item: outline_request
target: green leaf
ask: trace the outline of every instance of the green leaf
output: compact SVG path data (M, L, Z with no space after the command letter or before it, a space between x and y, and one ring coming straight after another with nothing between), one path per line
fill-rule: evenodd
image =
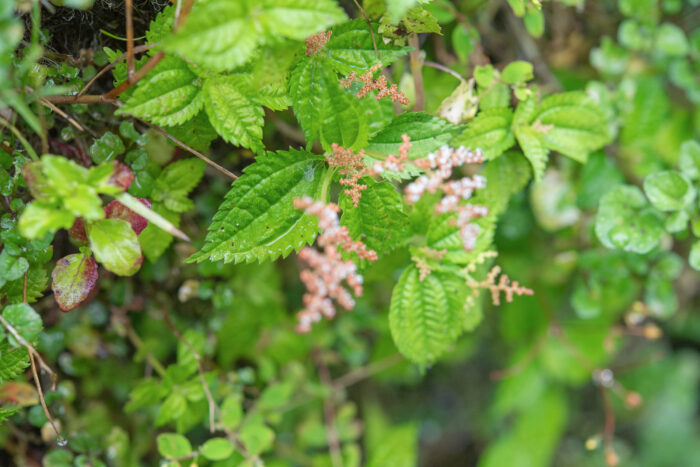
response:
M289 94L294 112L302 127L308 144L312 143L319 132L324 149L329 150L332 143L337 143L346 148L351 147L359 148L366 144L368 133L368 123L362 111L358 100L350 91L339 86L338 77L328 61L318 56L304 58L293 70L290 79Z
M361 240L371 249L375 251L380 255L398 246L407 238L409 231L406 227L408 218L404 211L404 205L402 197L393 185L387 182L377 182L367 177L360 182L365 184L369 187L363 191L358 207L354 207L351 199L343 194L340 198L340 206L344 212L341 218L341 224L347 226L351 237L357 240Z
M117 135L111 132L107 131L99 138L94 141L89 150L91 157L96 164L100 164L107 161L115 160L116 157L124 153L125 147L121 138ZM119 112L121 108L116 111Z
M441 28L436 18L429 12L425 9L419 6L415 6L407 11L402 20L403 27L407 33L412 34L430 33L441 34Z
M157 443L158 452L163 456L170 459L174 459L184 457L190 455L192 451L191 445L188 439L179 434L171 433L163 433L158 435L156 439Z
M221 423L226 427L230 429L235 429L243 418L243 410L240 396L235 395L227 397L223 402L221 409Z
M377 47L378 57L374 47L370 30L366 22L361 18L357 18L334 27L330 38L321 54L325 55L333 68L339 73L348 74L354 71L359 73L364 71L381 61L383 66L387 66L410 51L410 47L399 47L376 39L380 37L376 23L372 23L372 29L374 33Z
M544 145L541 134L537 132L530 127L524 126L515 128L515 136L525 156L530 162L532 166L535 180L537 183L541 180L546 164L549 151Z
M52 283L51 287L54 293L54 298L63 312L68 311L74 308L84 301L95 286L98 277L97 266L94 258L85 256L84 254L71 254L58 260L52 274Z
M693 140L689 140L682 143L680 150L679 163L679 167L683 175L693 180L700 179L700 143Z
M174 212L183 212L193 208L193 203L187 196L196 186L202 178L206 164L202 160L195 158L190 158L177 161L168 165L159 176L154 185L152 195L152 199L158 202L162 202L167 209Z
M29 264L26 258L22 257L18 257L10 255L9 251L6 247L0 254L0 278L2 282L15 280L23 277L25 272L29 269Z
M185 396L179 392L171 392L163 402L159 409L154 423L156 427L162 426L170 421L176 421L185 414L187 407L187 402Z
M642 254L647 253L657 246L664 233L664 226L659 214L649 206L641 190L635 186L626 185L617 187L609 192L602 198L596 220L595 229L596 235L604 246Z
M264 149L262 142L262 132L264 112L261 106L246 94L245 82L241 77L233 76L222 76L209 79L204 84L204 106L210 122L219 135L227 142L251 149L257 154L264 154Z
M420 273L414 265L410 265L403 273L393 290L389 315L389 322L392 336L399 351L408 359L422 366L431 364L443 354L461 333L465 310L465 287L463 279L455 275L432 272L421 282L419 278Z
M532 118L532 127L541 133L545 147L558 152L580 162L584 163L589 153L601 148L610 141L608 129L604 111L591 99L584 92L570 92L548 96L543 100Z
M320 198L322 187L321 180L325 172L322 156L312 154L305 151L291 150L259 156L254 163L244 169L244 173L233 185L210 225L205 244L199 252L189 258L188 262L200 262L205 260L231 262L246 262L272 260L280 256L286 257L292 250L298 250L313 239L317 230L316 218L307 216L293 207L293 199L305 196Z
M11 350L9 340L3 339L0 343L0 384L13 380L22 374L29 365L30 364L27 349L23 346L15 346Z
M133 115L158 125L170 126L182 124L191 119L200 111L204 103L204 97L201 91L201 79L189 69L186 61L167 55L161 62L138 83L136 89L123 106L115 112L120 115Z
M302 40L311 35L323 31L332 25L347 20L347 16L334 0L264 0L260 2L256 0L253 4L259 4L262 8L259 18L261 24L267 35L274 37L280 36L297 40Z
M206 459L214 461L219 460L223 460L231 456L234 451L234 446L227 438L216 437L218 438L212 438L206 441L200 448L200 452Z
M691 267L696 270L700 272L700 240L696 240L693 244L691 248L688 260Z
M541 37L544 32L545 26L544 14L540 11L530 9L526 14L523 19L526 28L528 32L532 35L536 37Z
M161 401L168 393L168 388L159 381L151 379L147 379L138 384L129 394L129 400L125 406L124 409L126 413L130 413L138 409L154 405Z
M257 402L257 408L261 410L273 410L282 406L288 403L293 394L294 386L290 383L281 383L269 386L265 388Z
M240 431L240 439L246 447L249 455L257 455L269 449L272 445L274 441L275 435L274 431L264 425L261 419L257 418L244 424Z
M35 310L27 304L23 303L19 303L6 306L1 313L3 317L18 333L25 341L35 346L42 329L42 322L41 318ZM10 345L14 346L21 345L12 334L8 334L8 338Z
M170 234L150 222L143 231L138 236L139 243L144 254L150 262L155 262L165 251L173 241L174 237ZM176 213L169 210L160 203L153 203L152 210L162 216L176 226L179 226L180 220L180 216Z
M533 67L531 63L524 61L513 61L507 65L501 73L501 77L503 81L509 84L514 85L528 81L533 78Z
M513 114L510 108L500 108L490 109L481 111L474 120L470 123L465 131L454 139L453 145L461 145L472 149L481 148L485 159L493 159L501 155L515 144L515 138L510 128Z
M72 226L76 216L67 210L61 209L57 209L52 205L36 201L29 204L22 213L18 224L19 230L22 235L29 239L41 238L49 232L54 232L62 228L68 229Z
M656 30L655 45L655 49L662 54L672 56L682 56L687 54L689 49L688 41L683 30L679 27L672 23L666 22L659 26Z
M213 71L219 71L230 70L243 64L252 58L253 52L264 39L258 23L251 20L249 2L245 0L212 0L207 2L196 2L192 8L191 12L183 26L176 34L164 40L163 47L166 51L181 55L198 64Z
M408 112L397 116L384 128L371 137L366 147L366 152L376 155L387 155L391 154L398 155L398 151L402 141L402 135L407 134L411 139L411 147L409 151L409 158L414 159L420 158L448 143L459 129L444 119L421 112Z
M695 189L688 180L679 173L674 171L662 171L651 174L644 179L644 191L652 205L656 208L663 211L678 211L691 204L695 198Z
M138 239L128 222L118 219L104 219L93 223L87 224L86 228L91 250L92 250L96 260L102 264L106 269L120 276L131 276L140 268L143 258Z

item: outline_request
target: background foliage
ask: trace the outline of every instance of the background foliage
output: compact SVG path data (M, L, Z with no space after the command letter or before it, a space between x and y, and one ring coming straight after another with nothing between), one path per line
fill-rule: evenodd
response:
M697 315L700 261L700 79L700 2L696 0L364 0L225 0L187 1L20 0L0 2L0 308L0 464L5 465L300 465L659 466L694 465L700 457L698 406L700 322ZM397 154L404 133L412 139L408 160L416 161L446 144L482 149L485 163L468 167L488 180L470 202L487 206L474 249L465 251L453 214L435 214L436 195L407 204L401 188L421 173L415 165L370 180L357 207L339 184L340 173L326 158L337 144L363 154L368 166ZM318 235L317 220L291 205L301 196L338 203L350 235L377 252L378 262L358 261L365 287L353 310L316 324L308 335L294 332L304 290L295 253ZM494 306L488 290L472 293L496 262L512 278L535 292ZM373 67L411 103L357 97L363 75ZM124 11L132 11L137 56L128 59ZM312 50L308 37L323 33L321 46ZM344 88L338 80L359 77Z

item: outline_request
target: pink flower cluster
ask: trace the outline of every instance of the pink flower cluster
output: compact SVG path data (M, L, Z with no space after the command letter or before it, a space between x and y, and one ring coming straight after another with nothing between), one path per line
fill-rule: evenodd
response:
M474 219L488 215L488 208L480 205L466 204L460 204L460 202L471 198L475 190L486 187L486 180L483 176L477 175L452 181L448 181L452 174L453 168L466 164L479 163L483 161L483 156L481 150L470 151L462 147L455 149L443 145L438 151L428 154L425 158L414 161L415 165L425 170L425 174L420 176L405 188L406 200L410 203L416 203L421 199L425 192L434 193L440 189L445 195L435 207L435 211L439 214L453 212L457 214L456 223L459 229L464 248L469 251L475 247L479 231L478 227L470 222Z
M310 36L305 40L306 50L305 52L307 56L316 54L322 50L331 37L332 31L330 30L326 32L323 32Z
M361 178L367 176L375 176L386 170L394 171L398 172L404 170L404 162L408 159L408 155L411 145L409 135L403 134L398 156L391 154L383 161L377 161L370 169L365 165L364 158L364 151L362 150L356 153L350 148L344 148L336 143L331 144L332 153L325 158L331 167L340 167L339 173L345 177L340 180L341 185L349 187L344 190L345 195L349 196L353 203L354 207L358 207L363 191L367 189L367 185L358 183Z
M373 79L373 73L382 68L382 63L380 62L371 67L369 70L362 75L358 76L356 72L352 71L348 77L339 81L341 87L349 88L355 80L363 83L363 87L356 94L356 98L364 98L367 94L373 90L378 90L376 100L378 101L385 97L389 97L394 102L398 102L404 105L408 105L410 103L408 99L403 93L399 91L397 85L393 83L389 88L387 85L387 79L383 75L376 79Z
M295 209L304 209L306 214L313 215L319 219L319 227L322 233L317 238L318 246L324 248L322 252L309 247L303 247L298 256L312 268L301 271L300 277L307 290L303 298L305 308L298 314L297 332L308 333L313 323L320 321L322 317L333 318L335 314L334 300L346 310L354 309L355 302L349 291L340 284L344 280L356 296L361 296L363 292L363 277L357 273L357 265L350 260L343 260L340 249L356 253L359 258L373 261L377 261L377 254L361 242L352 240L346 227L340 226L338 217L339 207L335 204L325 204L304 196L304 198L294 200Z

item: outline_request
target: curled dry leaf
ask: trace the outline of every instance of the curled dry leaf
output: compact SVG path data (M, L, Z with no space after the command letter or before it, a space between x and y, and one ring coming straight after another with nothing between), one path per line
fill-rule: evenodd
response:
M58 261L52 273L52 288L55 299L62 311L66 312L71 310L84 301L95 286L98 277L97 264L94 258L80 253L68 255L62 258Z

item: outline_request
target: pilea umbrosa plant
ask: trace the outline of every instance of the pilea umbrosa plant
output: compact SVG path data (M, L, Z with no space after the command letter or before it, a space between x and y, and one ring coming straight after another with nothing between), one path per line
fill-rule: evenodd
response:
M699 380L697 319L689 312L697 302L700 249L697 193L700 165L697 65L700 47L694 0L596 1L350 0L179 0L171 2L80 0L11 0L0 6L0 188L3 206L0 260L0 412L4 462L49 465L371 465L669 465L690 465L699 458L694 392ZM599 417L590 421L591 399L599 400ZM630 428L615 436L615 414ZM674 427L654 423L673 414ZM448 447L451 435L467 448ZM676 393L660 383L673 380Z

